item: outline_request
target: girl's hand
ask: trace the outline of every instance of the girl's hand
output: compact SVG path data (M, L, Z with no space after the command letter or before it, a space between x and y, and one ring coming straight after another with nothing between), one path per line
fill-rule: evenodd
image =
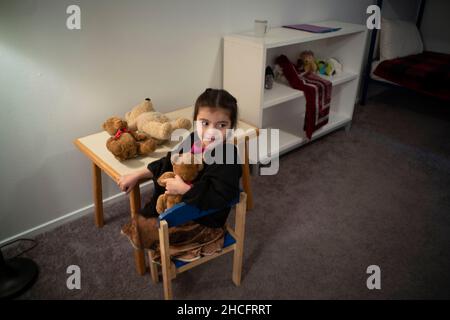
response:
M166 194L175 195L181 195L185 194L188 190L190 190L191 186L187 184L182 180L180 176L176 175L175 178L171 178L165 179L166 185Z
M135 186L137 183L139 179L139 176L134 174L132 174L128 175L122 176L119 178L118 185L120 189L128 194Z

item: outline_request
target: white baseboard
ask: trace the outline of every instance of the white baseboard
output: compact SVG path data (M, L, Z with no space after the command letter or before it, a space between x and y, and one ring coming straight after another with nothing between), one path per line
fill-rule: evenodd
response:
M63 215L55 219L49 221L20 233L3 240L0 240L0 246L11 242L17 239L24 238L32 238L39 234L49 231L67 223L73 221L82 217L88 214L93 214L94 208L93 202L92 204ZM120 192L116 194L103 200L103 204L106 204L110 202L122 200L128 196L124 192ZM140 185L141 194L147 190L153 185L153 181L148 181ZM91 222L94 224L94 217Z

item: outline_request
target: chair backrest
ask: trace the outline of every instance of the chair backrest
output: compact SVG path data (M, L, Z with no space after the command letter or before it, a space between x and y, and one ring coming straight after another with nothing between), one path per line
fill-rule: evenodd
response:
M197 219L208 215L223 209L225 208L218 208L206 210L201 210L195 206L191 205L181 202L169 209L159 216L158 221L165 220L169 227L180 225L189 221ZM226 208L231 207L239 203L239 195L229 203Z

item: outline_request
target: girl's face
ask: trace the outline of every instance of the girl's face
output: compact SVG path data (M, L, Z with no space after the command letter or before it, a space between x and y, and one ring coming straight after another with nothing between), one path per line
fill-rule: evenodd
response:
M217 135L221 135L222 141L226 141L226 130L231 128L231 122L229 114L226 110L219 108L203 107L199 108L196 120L196 127L197 133L205 147L219 138L221 138Z

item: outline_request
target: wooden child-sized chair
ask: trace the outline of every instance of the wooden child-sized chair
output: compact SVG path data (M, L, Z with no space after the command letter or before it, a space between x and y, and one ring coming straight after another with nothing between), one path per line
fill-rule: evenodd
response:
M226 224L227 230L225 234L224 245L221 251L209 256L204 256L199 259L192 262L183 262L170 257L169 252L169 227L177 226L192 220L214 213L218 209L206 210L202 211L195 207L184 203L180 203L169 209L159 217L159 235L161 259L161 264L164 292L164 296L166 300L172 299L172 289L171 282L178 274L230 252L234 252L232 279L236 286L240 286L243 257L243 249L245 230L245 224L247 200L247 196L245 192L241 192L239 198L229 203L229 207L235 207L235 223L234 230ZM148 254L152 281L156 284L159 280L158 269L159 265L154 261L154 250L149 250Z

